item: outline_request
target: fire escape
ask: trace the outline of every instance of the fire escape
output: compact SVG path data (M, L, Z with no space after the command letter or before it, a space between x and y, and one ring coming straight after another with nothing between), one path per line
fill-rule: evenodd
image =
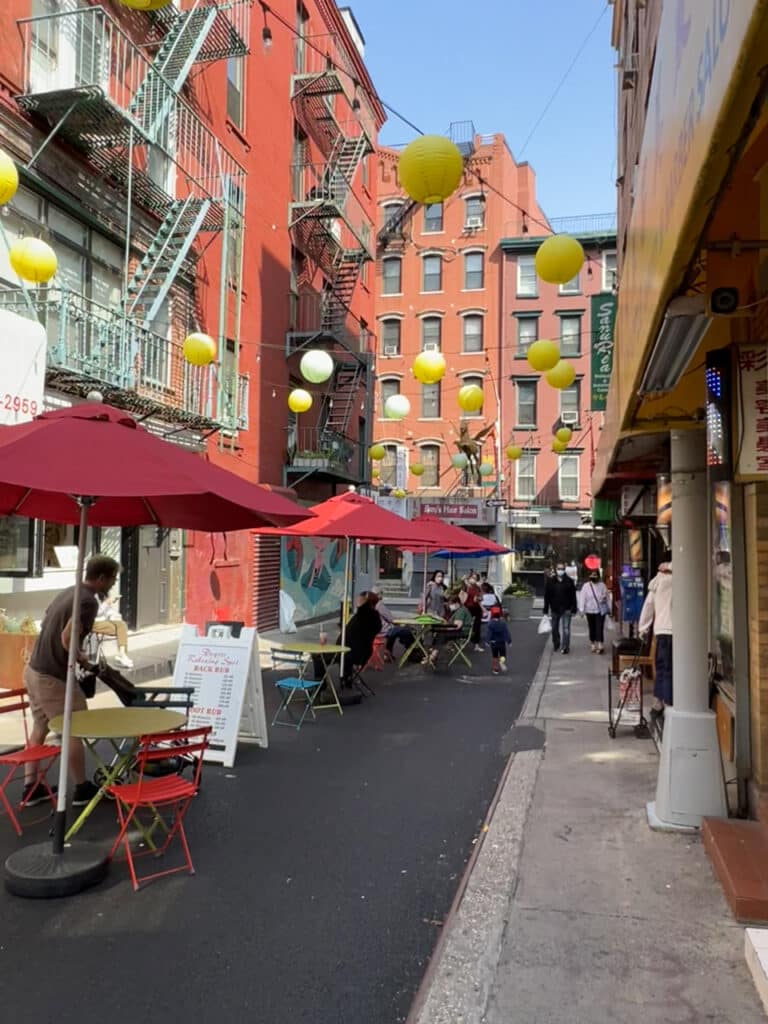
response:
M308 138L293 166L293 199L288 210L292 242L308 262L309 271L298 285L295 320L287 337L287 355L312 345L323 345L335 349L336 369L323 398L316 429L296 441L296 454L309 447L318 457L323 471L347 479L360 480L364 461L360 456L360 446L351 441L351 425L361 397L367 410L372 356L372 334L351 313L351 304L362 266L374 258L373 222L352 188L361 161L374 150L375 120L365 97L356 83L354 71L340 39L331 35L297 41L297 72L292 79L292 98L296 122ZM305 471L300 457L289 457L288 471ZM310 284L322 276L323 286L314 290ZM318 159L308 156L310 145Z
M236 399L247 392L247 380L235 372L232 381L217 380L214 367L192 368L181 357L180 340L169 327L183 309L181 332L195 325L195 280L200 236L213 233L222 236L219 319L215 332L222 352L227 338L236 337L237 321L227 283L240 261L246 181L243 170L182 94L193 66L246 55L251 0L195 0L185 11L172 7L133 20L147 32L144 40L129 36L103 7L88 7L19 20L24 44L24 92L16 98L21 108L48 128L49 134L36 156L56 137L78 151L113 197L123 200L122 229L132 243L145 238L144 246L135 246L126 269L119 308L108 309L63 288L40 289L34 296L40 318L56 327L56 341L49 347L49 382L61 390L78 393L96 386L112 401L137 411L197 428L240 425Z

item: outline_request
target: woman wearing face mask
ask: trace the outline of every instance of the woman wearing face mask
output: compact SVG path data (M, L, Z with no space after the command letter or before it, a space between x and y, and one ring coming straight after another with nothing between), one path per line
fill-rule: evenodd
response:
M604 622L609 610L609 603L608 592L597 571L592 571L579 592L578 597L579 612L587 618L591 651L600 654L604 653Z
M442 571L436 571L432 575L425 592L424 613L439 618L446 618L446 609L444 579L444 575Z

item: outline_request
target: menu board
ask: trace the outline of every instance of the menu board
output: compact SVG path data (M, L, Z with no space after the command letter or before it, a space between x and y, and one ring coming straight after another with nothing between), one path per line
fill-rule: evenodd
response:
M238 638L227 636L199 636L194 625L186 625L182 632L174 670L174 685L194 687L189 718L190 728L210 724L212 731L205 759L233 767L239 736L247 736L263 747L268 746L268 738L258 644L255 629L244 628Z

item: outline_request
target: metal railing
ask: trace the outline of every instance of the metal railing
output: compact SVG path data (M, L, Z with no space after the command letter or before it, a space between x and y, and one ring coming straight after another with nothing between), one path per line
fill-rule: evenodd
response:
M566 233L575 235L596 233L615 234L617 227L617 216L615 212L608 213L556 218L549 218L549 222L554 233Z
M287 465L297 471L308 472L313 469L322 469L334 471L350 476L362 478L363 463L361 455L362 445L340 433L316 427L294 427L289 429L288 438Z
M346 250L362 248L372 260L373 221L341 173L327 164L300 163L292 166L292 179L297 190L292 206L301 211L301 217L312 215L320 217L327 222L328 231L335 237L339 248Z
M371 142L376 139L376 125L375 118L364 89L355 85L359 76L341 38L335 33L322 35L298 37L295 42L295 70L293 78L293 97L307 89L309 80L313 78L320 80L325 76L334 83L327 88L331 95L342 94L349 108L355 111L356 119Z
M362 354L374 353L375 335L369 330L361 326L358 320L348 311L339 315L338 304L334 302L333 296L307 289L297 294L291 294L291 320L292 326L289 332L289 352L292 347L291 341L322 333L333 336L351 352Z

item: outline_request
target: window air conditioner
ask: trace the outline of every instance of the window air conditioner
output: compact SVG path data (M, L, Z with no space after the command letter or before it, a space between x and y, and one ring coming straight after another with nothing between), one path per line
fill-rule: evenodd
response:
M383 355L388 358L398 357L399 353L398 347L394 345L385 345L383 349Z
M466 218L465 227L467 229L480 229L484 227L484 220L483 216L470 216Z
M621 84L622 90L631 89L635 87L638 76L638 61L637 54L630 54L625 57L621 67Z
M422 351L428 351L432 352L436 351L439 352L440 350L439 342L425 342L423 345Z
M657 513L655 488L637 485L622 487L620 502L620 515L628 517L637 518L641 517L656 518Z
M565 425L576 425L579 421L579 413L576 411L563 411L560 416L561 422Z

